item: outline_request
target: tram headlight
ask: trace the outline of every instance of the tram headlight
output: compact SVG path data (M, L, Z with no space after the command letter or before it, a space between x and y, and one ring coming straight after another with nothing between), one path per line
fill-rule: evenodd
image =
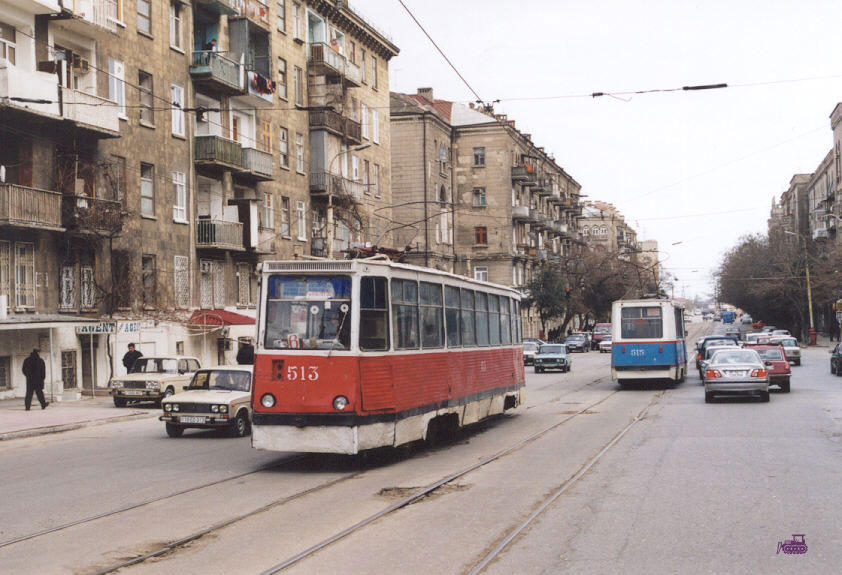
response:
M263 407L271 408L275 406L276 400L272 394L266 393L261 397L260 402Z
M347 397L339 395L341 396L334 397L333 404L334 409L341 411L345 409L349 403Z

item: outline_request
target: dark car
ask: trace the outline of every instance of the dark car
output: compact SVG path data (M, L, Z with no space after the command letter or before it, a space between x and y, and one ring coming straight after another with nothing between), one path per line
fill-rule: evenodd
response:
M564 344L565 343L569 352L576 351L585 352L589 351L590 345L586 334L582 333L574 333L566 337Z
M842 377L842 343L835 346L830 352L831 353L830 366L831 373L836 375Z
M747 349L752 349L758 352L767 367L769 379L769 385L778 385L783 393L790 393L790 388L791 372L790 365L786 358L786 354L782 345L776 344L766 345L753 344L744 346Z
M593 334L591 338L591 349L599 349L599 345L605 336L610 337L611 329L611 323L596 323L593 329Z
M714 335L707 336L697 342L697 348L698 350L696 358L696 368L700 369L702 360L705 356L705 347L710 342L723 341L728 342L732 342L736 345L740 345L738 341L734 336Z

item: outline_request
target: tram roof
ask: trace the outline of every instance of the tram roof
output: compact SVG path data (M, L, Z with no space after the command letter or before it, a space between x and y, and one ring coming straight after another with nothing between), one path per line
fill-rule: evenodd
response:
M348 260L274 260L261 262L261 273L296 272L310 272L323 273L361 271L363 267L375 265L397 270L402 270L427 275L452 279L460 282L502 290L522 296L523 292L513 287L479 280L445 271L409 264L393 262L385 258L363 258Z
M669 298L644 298L640 299L631 299L617 300L613 303L618 303L624 305L632 304L639 305L643 305L647 304L652 305L657 305L665 303L671 304L675 307L679 307L681 308L685 307L683 303Z

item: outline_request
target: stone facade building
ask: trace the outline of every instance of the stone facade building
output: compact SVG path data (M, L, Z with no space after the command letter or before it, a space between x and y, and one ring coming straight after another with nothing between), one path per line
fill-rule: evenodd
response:
M55 395L70 390L102 388L122 368L119 360L128 341L136 342L144 353L182 353L196 355L206 364L230 362L238 346L236 325L248 325L256 302L256 266L263 258L282 259L314 254L341 257L348 248L376 241L390 246L391 173L388 74L390 60L399 50L341 0L207 0L127 3L114 0L11 0L0 7L0 268L0 302L7 301L6 317L0 304L0 397L21 394L20 362L33 346L48 348L48 390ZM229 310L225 322L206 320L213 310Z
M593 201L584 204L579 224L583 239L590 249L611 253L616 253L618 258L627 261L632 261L640 250L640 246L637 241L637 232L627 224L624 217L615 206L609 203L598 201Z

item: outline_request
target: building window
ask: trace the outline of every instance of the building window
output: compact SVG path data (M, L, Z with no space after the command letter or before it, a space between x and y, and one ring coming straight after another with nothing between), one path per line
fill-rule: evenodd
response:
M247 306L252 305L251 288L251 266L247 263L238 263L236 272L238 293L238 298L237 302L239 306Z
M281 216L281 228L280 232L283 237L290 237L290 201L288 197L282 197Z
M360 59L361 79L363 83L367 83L366 50L361 48L360 53Z
M305 202L301 201L297 201L297 226L298 240L302 241L306 241L307 237L306 232L306 213Z
M72 310L76 308L76 269L75 265L68 265L61 268L60 287L60 297L59 306L61 310Z
M184 87L173 84L171 86L171 98L172 108L171 112L172 116L172 135L185 136L185 115L183 110L184 104Z
M109 188L113 198L117 201L123 203L125 199L126 179L126 158L120 156L112 155L110 164L104 169L106 184Z
M126 114L125 99L124 65L122 61L116 60L109 58L108 63L109 100L116 103L118 107L118 112L120 116L125 118Z
M187 218L186 177L184 173L180 172L172 172L173 194L174 199L173 212L173 218L175 222L187 223Z
M374 168L372 187L375 195L377 197L381 196L380 195L380 165L376 164L375 163Z
M286 101L287 99L287 86L288 82L287 73L287 64L285 59L279 57L278 60L277 89L278 97Z
M288 139L288 129L281 127L279 133L279 149L280 167L287 169L289 168Z
M263 192L263 204L262 208L263 212L262 217L262 226L270 229L274 229L274 209L273 196L271 192Z
M475 245L480 245L484 246L487 245L487 227L474 227L474 241Z
M357 64L357 56L356 58L357 51L356 42L350 39L349 43L348 60L353 64Z
M91 310L95 308L96 302L96 290L94 274L92 266L82 266L80 269L81 307L85 310Z
M485 147L473 147L473 167L485 167L486 157Z
M303 73L302 69L296 66L294 69L294 79L293 77L294 87L295 105L300 106L304 106L304 96Z
M8 390L12 388L11 373L10 371L11 367L11 358L8 356L2 356L0 359L0 390Z
M362 182L364 187L364 193L370 194L370 187L369 189L370 181L370 162L366 158L363 162Z
M379 123L379 114L378 110L375 109L371 110L372 128L372 141L376 144L380 144Z
M473 206L478 207L485 207L487 204L486 192L485 188L473 188Z
M5 60L12 65L16 65L16 31L14 27L4 23L0 22L0 59Z
M301 173L305 173L304 156L304 136L300 133L295 133L296 161L296 168L297 172Z
M200 304L203 309L211 309L224 307L225 299L224 263L216 260L202 260L200 263Z
M148 0L137 0L137 27L139 31L147 34L151 34L151 2Z
M154 125L154 111L153 106L154 102L153 81L152 75L144 71L140 70L138 75L138 79L140 103L140 122L145 124Z
M362 138L367 139L369 138L369 118L368 107L365 103L361 103L361 132Z
M182 16L181 12L182 8L181 0L171 0L170 5L170 44L171 46L180 50L183 49Z
M277 5L276 12L276 21L277 29L282 32L286 32L286 21L285 4L285 0L277 0L276 5Z
M11 304L11 244L7 241L0 241L0 295L6 295L8 304Z
M352 180L355 182L359 182L360 178L359 167L359 158L355 154L351 156Z
M488 267L483 267L478 266L474 268L474 279L481 281L488 281Z
M372 88L376 90L378 87L377 63L377 59L372 56L371 59L371 82Z
M73 389L77 387L77 371L76 351L61 351L61 359L62 381L64 389Z
M294 39L298 40L302 40L301 30L302 22L302 10L301 5L297 2L293 2L293 16L292 20L293 30L293 35Z
M190 300L189 269L189 258L186 256L174 256L174 298L177 307L181 309L189 308Z
M154 216L155 212L154 181L154 166L150 164L141 163L140 168L141 196L141 214L146 215Z
M152 254L144 254L142 257L142 286L143 290L142 295L144 306L153 306L156 301L156 256Z
M35 249L33 243L15 242L15 304L17 308L35 308Z
M261 121L260 147L261 151L271 154L272 152L272 147L271 143L272 135L272 130L271 121Z

